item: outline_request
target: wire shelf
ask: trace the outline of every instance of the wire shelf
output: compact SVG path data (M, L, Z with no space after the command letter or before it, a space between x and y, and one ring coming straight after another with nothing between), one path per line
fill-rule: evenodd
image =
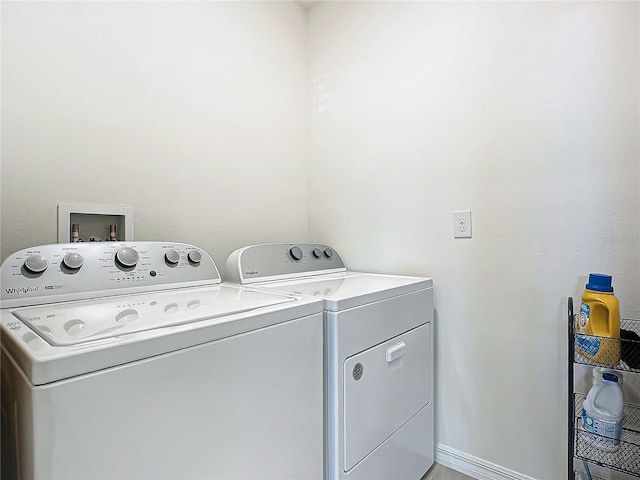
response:
M599 342L601 352L598 361L586 357L575 351L574 359L575 363L583 364L593 366L600 366L612 368L622 371L627 371L636 373L640 373L640 320L632 319L621 319L621 338L617 339L606 337L602 337L575 333L575 344L577 349L577 343L586 344L592 344ZM577 313L574 317L574 326L577 319Z
M574 418L574 440L575 444L574 453L576 457L609 469L636 476L640 476L640 405L624 403L624 417L619 448L614 451L605 450L601 445L610 445L611 440L585 430L582 421L582 409L586 395L574 392L574 403L575 407Z
M596 475L590 475L592 476L588 477L586 473L577 471L574 471L574 480L588 480L588 478L592 478L590 479L593 480L605 480L600 477L594 476Z

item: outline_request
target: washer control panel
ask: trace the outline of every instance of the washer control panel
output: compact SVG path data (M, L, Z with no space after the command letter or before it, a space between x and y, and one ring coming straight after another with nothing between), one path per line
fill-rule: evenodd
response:
M0 275L2 288L0 298L2 308L108 296L114 295L220 283L220 275L211 257L197 246L180 243L148 242L91 242L44 245L21 250L12 255L2 264Z
M283 279L302 277L312 275L347 271L343 261L333 248L326 245L316 244L301 244L273 243L245 247L233 252L227 260L225 268L225 280L234 283L245 284Z

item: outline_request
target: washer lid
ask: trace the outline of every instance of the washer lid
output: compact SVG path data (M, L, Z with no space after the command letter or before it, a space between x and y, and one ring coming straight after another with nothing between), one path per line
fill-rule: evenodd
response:
M273 282L256 284L255 287L266 288L278 292L323 298L324 303L324 309L328 311L338 311L390 298L396 296L432 287L433 285L432 279L426 278L353 272L320 275L288 281Z
M0 324L3 359L5 352L33 385L42 385L188 348L313 316L322 321L322 300L309 297L296 297L230 285L219 285L214 287L199 287L90 300L15 310L0 310Z
M27 325L51 346L62 346L77 345L102 339L192 323L202 320L209 320L241 313L264 307L294 302L295 298L239 289L224 285L214 287L196 288L157 292L152 294L131 295L111 298L23 308L10 312Z

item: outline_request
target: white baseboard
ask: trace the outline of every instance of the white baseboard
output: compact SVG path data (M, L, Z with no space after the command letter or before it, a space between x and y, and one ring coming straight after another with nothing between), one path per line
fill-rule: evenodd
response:
M438 444L436 448L435 461L438 463L480 480L536 480L534 478L492 463L486 461L445 445Z

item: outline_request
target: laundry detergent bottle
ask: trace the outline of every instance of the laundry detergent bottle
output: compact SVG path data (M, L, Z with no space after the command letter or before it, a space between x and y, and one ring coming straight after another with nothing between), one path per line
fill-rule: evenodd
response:
M620 322L619 303L613 292L612 277L608 275L596 274L590 274L582 299L582 303L578 317L576 328L575 348L578 353L595 362L603 365L614 366L619 363L621 351L620 340Z

